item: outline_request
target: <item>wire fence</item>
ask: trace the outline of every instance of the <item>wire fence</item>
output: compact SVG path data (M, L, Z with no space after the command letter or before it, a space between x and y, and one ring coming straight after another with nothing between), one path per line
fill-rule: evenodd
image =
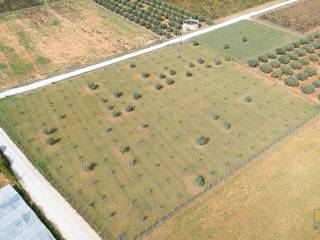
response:
M227 172L221 176L217 179L207 184L205 188L200 192L198 194L194 195L184 202L180 204L165 215L147 227L132 238L134 240L140 239L144 236L148 235L150 233L156 228L163 224L184 208L188 206L204 195L210 190L217 186L220 183L227 178L231 176L237 171L246 165L246 164L255 159L281 141L290 135L297 130L303 127L307 123L318 116L319 116L320 112L318 111L312 115L308 118L296 126L288 130L287 132L272 143L266 146L257 152L252 156L242 161L238 164L231 170Z
M232 175L251 161L255 159L281 141L290 135L297 130L303 127L307 123L313 119L320 115L320 108L319 110L303 121L294 127L288 130L284 135L280 136L277 140L261 149L250 157L242 161L238 164L231 170L227 172L221 176L217 179L207 184L202 191L192 196L186 201L181 203L170 211L165 215L159 219L158 219L152 224L148 226L133 237L132 239L135 240L139 239L149 234L156 228L163 224L184 208L188 206L207 193L207 192L215 187L224 180ZM10 138L19 148L38 170L54 187L75 209L89 224L99 235L103 240L110 239L110 233L102 231L103 227L96 222L87 214L86 210L77 203L68 192L64 191L55 181L50 174L44 171L40 168L37 165L30 154L25 150L21 144L14 139L16 138ZM11 134L14 136L14 133Z

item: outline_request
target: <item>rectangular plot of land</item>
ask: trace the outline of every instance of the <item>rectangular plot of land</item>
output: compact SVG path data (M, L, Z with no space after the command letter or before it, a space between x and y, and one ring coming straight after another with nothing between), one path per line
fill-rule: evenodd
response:
M195 38L202 44L206 46L217 50L227 56L229 56L238 60L245 60L249 59L276 47L277 46L286 44L298 39L299 37L298 35L280 30L269 26L252 21L246 20L247 21L242 21Z
M219 178L281 137L314 114L318 110L313 104L303 98L275 86L261 78L252 76L242 67L232 62L216 61L221 56L211 49L200 46L193 46L192 42L186 42L93 72L58 83L18 96L0 100L0 123L31 157L37 167L47 174L48 178L54 181L71 202L93 225L97 226L104 236L125 236L132 237L203 189L205 185Z

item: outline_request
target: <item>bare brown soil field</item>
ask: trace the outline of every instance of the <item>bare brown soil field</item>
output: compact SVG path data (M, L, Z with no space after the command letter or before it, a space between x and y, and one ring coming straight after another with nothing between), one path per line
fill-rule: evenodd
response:
M47 7L43 6L34 7L15 12L0 15L0 89L6 88L43 78L49 73L66 70L97 61L112 55L130 50L153 42L157 37L152 33L113 14L105 9L101 8L92 1L86 0L64 0L50 3Z
M302 33L306 33L315 30L320 27L320 0L305 0L297 3L297 4L263 15L259 18L270 22L290 29Z
M155 239L178 240L199 239L203 240L222 239L226 240L233 239L243 240L252 239L291 239L308 240L320 238L320 231L315 229L314 220L314 209L320 208L320 196L319 192L320 170L319 160L320 144L320 135L319 116L305 126L264 154L241 169L216 188L212 190L157 229L144 239Z

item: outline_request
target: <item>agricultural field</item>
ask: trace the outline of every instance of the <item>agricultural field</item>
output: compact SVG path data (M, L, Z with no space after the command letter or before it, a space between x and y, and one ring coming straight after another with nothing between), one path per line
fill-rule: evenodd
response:
M144 239L168 240L166 239L185 240L201 239L205 240L218 239L230 240L235 239L291 239L304 240L319 239L319 230L315 230L314 219L314 210L319 208L320 196L319 192L320 170L319 160L320 132L319 122L320 118L316 118L267 152L248 164L218 186L202 197L195 203L186 208Z
M263 53L280 45L289 43L298 39L299 35L284 31L279 30L279 29L249 20L245 20L217 30L200 36L195 39L206 46L214 49L227 56L239 61L244 61L256 56L260 53Z
M183 9L196 12L201 15L206 16L212 19L215 19L227 16L232 14L238 12L254 7L258 5L270 2L271 0L227 0L222 1L214 0L196 0L198 1L192 0L162 0L165 2Z
M187 11L178 8L165 3L159 0L95 0L97 3L137 24L148 29L161 36L165 36L167 38L181 34L182 24L183 26L183 21L191 18L200 20L199 21L202 27L213 22L212 21L203 16Z
M319 76L320 50L320 33L319 32L309 35L289 44L279 47L272 51L262 54L255 58L248 60L248 66L254 69L259 73L268 78L282 83L297 92L309 97L313 100L319 102L320 98L320 80Z
M288 90L274 86L271 82L249 72L246 68L231 61L222 60L222 54L196 41L188 41L80 76L17 96L6 98L0 101L0 124L25 152L37 167L104 238L111 239L120 239L131 238L201 191L207 186L233 170L241 163L251 158L317 112L319 108L310 101Z
M312 32L320 29L320 14L319 16L320 8L320 0L304 0L285 8L283 8L263 15L259 18L261 19L286 28L302 33Z
M113 14L88 0L61 0L49 3L48 5L38 6L14 12L0 14L0 90L41 79L53 74L94 62L98 61L112 55L124 52L154 42L158 37L154 34Z
M4 12L15 11L30 7L43 5L46 2L42 0L0 0L0 13ZM54 0L47 0L47 2L56 1Z

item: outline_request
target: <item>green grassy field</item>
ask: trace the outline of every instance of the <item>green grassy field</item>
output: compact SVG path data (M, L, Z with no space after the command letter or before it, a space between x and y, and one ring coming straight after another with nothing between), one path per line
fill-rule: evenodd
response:
M204 35L202 35L196 38L201 43L206 45L207 47L215 49L224 54L238 60L246 60L256 56L261 53L272 50L274 48L280 45L284 45L298 39L299 35L287 32L252 21L246 20L247 21L242 21ZM226 48L225 44L229 45L229 48Z
M194 185L195 178L199 175L205 176L205 184L218 178L244 160L252 156L264 147L277 139L316 111L316 107L303 98L275 86L263 79L250 75L242 67L231 62L223 62L218 66L212 62L220 56L212 50L201 46L194 47L191 42L186 42L122 63L18 96L5 99L0 102L0 123L28 154L38 168L53 180L60 190L82 214L106 236L112 239L123 233L131 237L155 221L202 189ZM209 143L204 146L197 146L196 139L201 136L210 137ZM165 80L158 77L162 73L175 81L173 85L168 85ZM47 127L57 128L55 132L46 136L42 130ZM51 147L45 142L51 137L61 140ZM129 146L129 152L121 154L119 150L121 146ZM95 91L87 88L90 83L96 83L98 87ZM135 91L143 96L135 101L132 96ZM118 99L113 94L116 90L124 93ZM128 105L135 106L134 112L125 111ZM113 111L123 113L115 119L112 115ZM162 83L163 88L159 90L154 89L157 83ZM141 72L147 72L151 75L146 78L141 77ZM221 116L217 121L211 117L215 114ZM193 76L187 78L186 71L192 72ZM206 63L198 64L200 56ZM224 128L228 122L232 125L230 129ZM247 96L251 98L251 102L243 101ZM170 76L170 70L175 70L176 74ZM130 64L135 64L136 68L129 68ZM195 67L189 67L190 62L194 63Z

